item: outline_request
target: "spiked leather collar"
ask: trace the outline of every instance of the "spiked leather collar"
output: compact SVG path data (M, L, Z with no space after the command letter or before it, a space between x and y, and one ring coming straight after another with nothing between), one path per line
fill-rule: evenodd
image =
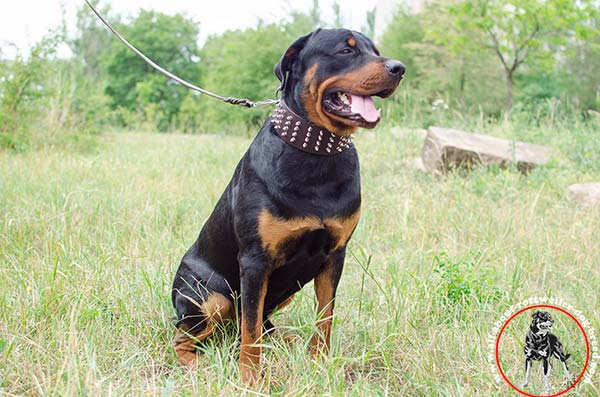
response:
M271 121L274 128L280 138L290 145L302 151L318 155L336 155L353 146L351 137L347 137L334 134L325 129L307 121L296 114L286 106L287 105L281 99L277 107L271 116Z

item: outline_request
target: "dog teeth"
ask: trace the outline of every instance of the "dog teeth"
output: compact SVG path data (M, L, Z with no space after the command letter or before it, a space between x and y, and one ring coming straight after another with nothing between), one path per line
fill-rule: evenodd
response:
M341 102L347 105L350 105L350 102L346 94L341 92L338 92L337 95Z

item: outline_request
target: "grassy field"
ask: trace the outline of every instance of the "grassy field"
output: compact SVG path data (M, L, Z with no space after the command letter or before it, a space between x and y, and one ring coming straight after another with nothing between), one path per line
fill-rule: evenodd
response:
M265 339L264 385L255 392L270 395L517 396L506 385L495 383L487 361L487 337L495 321L509 306L532 296L558 296L580 309L598 330L600 315L600 209L579 208L565 197L565 188L572 183L600 180L600 146L596 126L518 128L499 124L485 131L547 144L554 148L556 160L524 177L515 170L484 169L438 178L410 169L405 160L420 153L421 143L416 136L395 137L386 129L362 133L356 140L361 158L363 193L363 215L353 238L338 296L330 359L314 362L306 352L315 317L312 286L297 294L294 303L273 317L282 334L300 335L298 343L288 345L280 335ZM93 151L80 153L46 150L17 154L0 153L0 394L46 396L240 395L237 336L234 323L205 346L199 371L182 371L170 343L174 333L169 287L180 258L193 241L250 141L243 138L147 134L104 134ZM519 352L502 358L522 377L523 356ZM585 385L570 395L599 396L598 375L594 384ZM541 380L536 362L529 392L541 392ZM562 371L557 364L552 384L559 390ZM581 369L581 355L576 348L571 366ZM574 347L577 334L568 334L562 342ZM514 332L516 351L524 333Z

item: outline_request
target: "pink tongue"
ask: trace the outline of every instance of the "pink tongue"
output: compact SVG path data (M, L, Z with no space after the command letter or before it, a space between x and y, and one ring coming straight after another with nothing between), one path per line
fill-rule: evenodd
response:
M362 118L368 122L376 122L380 117L380 113L375 107L373 100L370 96L360 96L352 94L348 94L351 96L351 111L354 113L360 114Z

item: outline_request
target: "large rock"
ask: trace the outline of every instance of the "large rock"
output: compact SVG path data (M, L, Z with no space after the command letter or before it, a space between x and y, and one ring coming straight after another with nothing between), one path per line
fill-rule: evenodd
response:
M600 205L600 183L587 183L575 184L568 187L567 191L570 198L580 204L587 206Z
M460 167L469 168L476 164L490 165L496 164L503 168L514 162L521 172L527 172L536 166L545 164L550 159L550 149L544 146L508 140L484 135L437 127L430 127L424 144L422 157L424 165L429 171L445 173L449 170Z

